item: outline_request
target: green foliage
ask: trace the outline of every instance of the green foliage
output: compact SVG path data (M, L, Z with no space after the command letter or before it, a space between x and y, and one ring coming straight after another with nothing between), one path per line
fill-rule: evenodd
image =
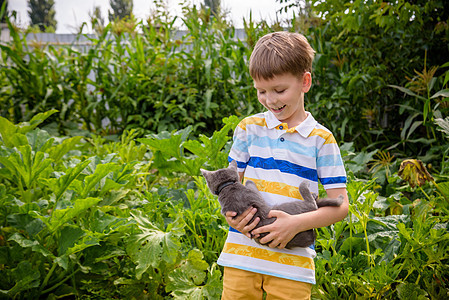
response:
M318 52L314 63L314 85L308 95L306 105L320 121L331 129L340 141L354 142L355 150L373 150L379 148L383 150L394 150L395 156L425 156L424 161L435 163L432 156L426 153L437 151L441 146L439 134L434 135L433 118L448 115L447 94L443 91L447 90L447 58L449 54L447 44L449 33L447 9L447 1L436 0L432 1L359 1L333 0L331 1L311 1L311 26L306 32L313 48ZM390 89L392 85L414 90L418 97L399 89ZM290 5L293 1L280 1Z
M209 9L212 16L218 16L218 13L219 15L221 9L221 5L220 0L204 0L204 6Z
M118 134L131 129L139 129L139 135L177 130L191 126L195 135L204 132L210 135L221 128L221 120L229 115L246 116L260 109L248 72L247 62L252 48L259 37L268 32L281 29L280 22L270 26L265 22L256 23L250 18L244 21L246 40L236 40L234 29L224 17L212 18L203 10L184 5L182 18L171 17L161 1L155 1L157 8L146 23L130 18L98 29L99 34L90 41L92 45L88 50L82 51L72 47L30 44L11 26L12 43L1 45L0 92L1 115L15 122L29 121L36 113L56 109L60 112L47 121L48 125L65 135L80 135L79 128L102 135ZM449 36L447 1L440 0L390 3L383 1L332 1L307 1L304 7L297 1L278 1L286 5L283 11L298 7L299 14L284 24L287 29L304 33L316 51L313 72L314 86L306 96L306 107L322 123L333 131L339 141L353 142L357 151L387 150L396 157L417 157L437 168L442 167L437 154L442 149L441 132L436 130L435 119L444 118L448 113L447 91L449 78L447 40ZM189 33L181 38L174 37L175 21L180 21Z
M191 126L173 133L163 132L156 135L151 135L147 138L141 138L137 140L146 145L152 150L154 167L164 176L177 172L184 173L192 176L200 174L199 170L205 165L215 169L221 168L227 164L227 153L221 151L227 144L229 140L229 131L234 129L239 121L238 117L232 116L223 120L225 125L221 130L214 133L210 138L201 134L198 140L187 140L192 130ZM185 149L194 156L185 152Z
M436 119L435 120L435 121L439 127L438 130L443 132L445 133L447 138L449 138L449 117L448 117L444 119L444 120L440 118Z
M145 25L129 18L100 29L88 51L82 51L73 47L29 44L7 19L13 41L1 45L0 94L0 297L22 299L75 297L80 298L219 299L221 292L221 268L215 264L224 243L228 226L220 212L219 203L199 174L199 168L217 169L225 166L231 141L230 134L241 118L260 110L247 69L248 58L255 41L264 34L281 28L244 19L247 42L235 40L234 29L221 18L211 18L203 9L184 7L182 21L189 33L177 41L172 34L175 21L157 0L158 9ZM288 30L303 32L317 52L313 70L314 86L307 95L306 107L342 141L341 150L348 175L349 215L345 220L318 230L316 267L317 283L313 289L313 297L319 299L446 299L449 292L449 253L448 216L449 204L448 89L449 77L447 45L449 35L447 1L381 1L311 0L287 23ZM398 173L402 157L422 159L434 178L415 187L402 180ZM299 1L278 1L285 4L284 11L299 6Z
M92 46L86 51L66 46L29 45L24 37L11 26L12 43L1 45L1 79L3 87L0 92L1 115L16 122L29 121L34 114L56 108L60 113L47 121L62 134L79 135L75 130L80 128L103 135L121 133L126 130L139 129L141 133L171 131L192 126L194 133L202 132L210 134L221 128L221 119L230 115L245 116L260 108L246 67L250 51L242 41L235 39L233 29L223 29L218 20L208 18L203 11L185 7L183 24L189 32L178 40L173 35L175 19L165 15L163 11L159 12L146 24L132 20L117 22L102 29L100 35L90 40Z
M180 299L191 292L199 297L218 298L221 293L221 271L214 263L224 242L226 228L216 200L209 192L203 178L192 178L184 183L179 181L169 190L149 170L158 165L150 160L145 145L137 145L134 140L136 132L126 133L119 142L108 143L94 136L91 140L80 137L58 138L36 127L57 111L50 111L35 116L27 123L14 124L0 116L0 221L2 225L0 233L1 272L0 291L3 297L24 299L64 295L114 297L127 298L145 294L154 299L166 294ZM213 151L219 151L228 141L230 132L239 120L235 116L226 120L223 130L209 138L201 135L201 140ZM222 156L213 157L209 154L202 162L209 161L209 165L226 164ZM201 145L185 139L198 154L205 154L194 147ZM183 161L196 159L182 156ZM97 287L105 284L101 292ZM149 186L147 181L155 181Z
M199 166L214 169L226 166L230 142L230 134L240 120L234 116L223 120L223 128L208 138L205 134L193 138L191 127L138 139L136 130L125 133L118 141L109 141L100 137L56 137L39 128L55 111L35 115L31 122L15 124L0 117L0 221L2 225L0 233L0 292L4 297L19 298L57 297L63 295L84 298L138 298L144 296L153 299L173 298L220 299L222 269L215 263L224 243L228 226L220 211L220 206L215 196L211 194L203 177L197 177ZM349 180L347 188L350 200L350 213L346 219L331 226L318 229L316 266L317 284L313 289L313 296L320 299L353 298L357 297L391 299L414 297L445 298L449 290L447 265L449 258L448 210L449 203L445 197L449 182L446 178L414 188L401 182L394 169L380 186L366 164L374 155L369 153L355 154L349 144L341 148L348 167Z

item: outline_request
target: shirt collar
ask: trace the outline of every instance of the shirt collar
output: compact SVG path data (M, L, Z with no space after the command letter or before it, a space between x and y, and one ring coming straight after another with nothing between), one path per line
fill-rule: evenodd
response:
M277 126L281 124L282 122L277 119L271 111L265 111L264 114L266 122L268 129L273 129Z
M307 116L307 117L302 123L297 126L296 125L296 130L300 135L304 137L308 137L312 131L316 126L317 122L314 118L310 112L306 112ZM277 119L271 111L267 111L265 112L264 113L266 122L268 129L273 129L282 123L282 122Z
M307 138L316 126L318 122L316 121L310 112L306 112L307 116L307 117L300 125L296 126L296 131L302 136L306 138Z

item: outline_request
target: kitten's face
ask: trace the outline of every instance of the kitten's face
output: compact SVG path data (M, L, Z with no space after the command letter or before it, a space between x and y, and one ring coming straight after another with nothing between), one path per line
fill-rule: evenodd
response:
M201 173L205 178L208 186L212 193L216 194L215 193L220 185L223 183L233 181L238 183L239 179L237 168L237 165L235 161L232 161L228 168L221 169L214 171L209 171L201 169Z

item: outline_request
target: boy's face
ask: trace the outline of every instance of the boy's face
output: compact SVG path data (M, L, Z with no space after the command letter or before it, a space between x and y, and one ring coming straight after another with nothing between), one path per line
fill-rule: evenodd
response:
M295 76L289 73L278 75L271 79L254 79L254 87L256 88L259 102L276 116L276 118L282 122L287 123L289 128L299 125L306 117L304 106L304 94L310 89L311 83L311 76L309 72L307 72L301 77Z

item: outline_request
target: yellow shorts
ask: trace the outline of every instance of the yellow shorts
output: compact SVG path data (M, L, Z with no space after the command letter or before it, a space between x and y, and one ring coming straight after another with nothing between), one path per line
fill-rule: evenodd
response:
M222 300L236 300L240 299L249 300L263 300L263 293L266 292L266 300L283 299L293 299L297 300L306 299L310 299L312 284L271 276L228 267L224 267Z

